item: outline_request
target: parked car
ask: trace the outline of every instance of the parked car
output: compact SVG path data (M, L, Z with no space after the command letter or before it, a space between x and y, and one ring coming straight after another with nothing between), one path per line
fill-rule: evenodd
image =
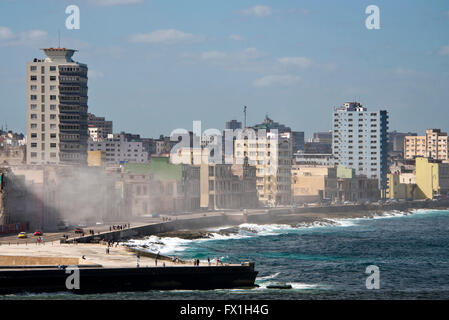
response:
M18 234L18 238L27 238L27 236L26 232L21 232Z
M84 233L83 229L81 228L75 228L74 232L79 234Z
M41 236L44 234L42 232L38 230L39 231L35 231L33 235L36 236Z

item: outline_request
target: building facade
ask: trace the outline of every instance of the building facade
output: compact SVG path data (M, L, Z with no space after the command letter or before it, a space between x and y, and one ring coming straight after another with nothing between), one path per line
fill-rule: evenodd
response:
M46 55L46 59L35 59L27 64L27 97L26 101L27 109L27 164L57 164L62 163L85 164L87 160L87 144L88 136L87 113L87 89L87 65L73 61L72 57L76 50L61 48L48 48L43 50Z
M121 133L119 134L110 134L107 139L105 139L98 141L89 140L89 151L101 151L105 153L105 159L106 163L111 164L128 163L144 163L148 161L148 154L143 148L141 141L135 141L126 139L125 134Z
M91 128L96 128L96 130L95 130L98 135L99 139L103 138L107 138L108 135L113 133L113 123L112 121L108 121L103 117L98 117L92 113L88 113L88 127Z
M387 140L388 118L387 111L371 112L364 108L359 102L346 102L343 106L334 108L332 124L333 122L332 150L336 164L355 169L356 175L364 175L370 179L377 179L379 183L379 189L385 190L386 186L386 176L388 168L387 163Z
M449 163L440 161L442 160L437 160L421 157L416 157L416 183L418 190L417 199L433 199L440 196L446 198L449 194Z
M404 148L405 152L404 155L405 159L413 159L417 157L428 157L432 159L439 160L447 160L449 153L449 138L447 133L443 132L439 129L427 129L425 136L406 136L404 140Z
M242 159L247 157L250 165L257 167L256 175L257 177L257 191L260 204L272 206L291 204L291 167L292 165L291 140L278 134L274 131L261 134L257 133L257 135L246 137L238 137L234 142L234 149L235 159Z

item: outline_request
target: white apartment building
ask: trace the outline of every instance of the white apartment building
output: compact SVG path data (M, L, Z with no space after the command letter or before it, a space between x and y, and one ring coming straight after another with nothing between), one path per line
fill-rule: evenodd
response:
M87 142L88 138L87 119L87 89L87 74L88 70L87 65L73 61L72 57L76 50L61 48L48 48L43 50L46 55L45 59L35 59L27 64L27 75L26 88L27 96L26 100L27 112L27 164L65 163L82 164L87 163Z
M378 179L380 189L386 189L387 159L387 140L388 118L387 111L370 112L359 103L355 102L347 102L341 107L335 107L333 114L333 121L332 149L336 165L342 165L348 168L354 168L357 175L364 175L369 178Z
M120 133L121 134L109 134L107 139L103 139L102 141L93 141L91 138L89 141L89 151L101 151L105 153L106 159L107 164L133 163L144 163L148 161L148 152L144 151L141 141L127 141L124 134Z
M256 166L256 184L259 202L265 205L269 205L273 206L280 205L287 205L291 204L291 175L292 161L291 146L292 140L285 136L283 137L277 134L276 129L271 132L267 132L263 135L259 134L253 136L243 137L237 137L234 143L234 151L235 159L243 159L247 156L249 165Z

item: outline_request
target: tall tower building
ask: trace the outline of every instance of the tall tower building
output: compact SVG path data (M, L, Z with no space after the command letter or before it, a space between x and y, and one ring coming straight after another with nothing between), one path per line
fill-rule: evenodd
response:
M379 187L381 190L386 189L387 159L387 141L388 115L387 111L370 112L359 103L355 102L347 102L341 107L334 107L333 120L332 149L335 160L335 164L355 169L356 174L360 174L379 181Z
M46 55L45 59L35 59L27 64L27 164L57 164L61 163L74 164L82 164L87 163L87 147L88 133L87 110L88 89L87 84L88 65L72 61L72 57L76 50L61 48L48 48L43 50Z

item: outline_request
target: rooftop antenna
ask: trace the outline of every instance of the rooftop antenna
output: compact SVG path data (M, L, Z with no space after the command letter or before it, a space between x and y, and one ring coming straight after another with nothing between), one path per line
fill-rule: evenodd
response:
M243 109L244 115L244 127L246 130L247 123L246 118L247 120L247 106L244 106L244 111Z

